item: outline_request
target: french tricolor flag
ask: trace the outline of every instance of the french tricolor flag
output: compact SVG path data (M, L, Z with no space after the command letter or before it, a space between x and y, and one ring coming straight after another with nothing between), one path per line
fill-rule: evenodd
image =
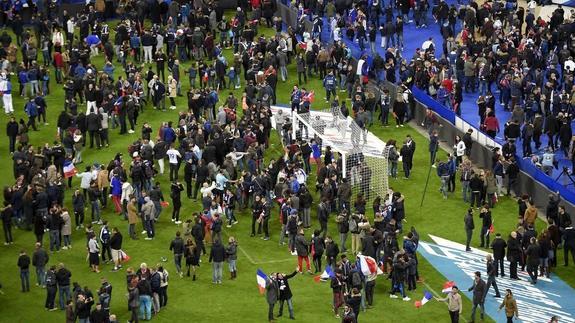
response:
M63 167L64 177L67 178L72 177L76 175L77 171L72 161L70 160L66 160Z
M424 305L432 299L433 297L431 293L425 290L424 295L421 301L416 301L415 303L415 307L418 308L419 308Z
M256 275L257 282L260 293L260 294L264 294L265 292L268 276L260 269L258 269Z
M358 255L358 263L361 270L364 276L375 274L379 275L383 274L383 271L377 266L377 262L371 257L362 255Z
M315 282L326 281L329 279L333 278L335 276L333 271L331 268L331 266L327 266L322 274L320 275L315 276L314 279Z

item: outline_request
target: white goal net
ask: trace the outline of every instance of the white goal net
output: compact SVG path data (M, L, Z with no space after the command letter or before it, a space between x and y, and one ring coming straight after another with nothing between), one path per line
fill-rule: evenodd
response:
M275 114L281 109L283 114L290 115L291 122L292 138L310 140L314 138L320 139L323 147L330 146L332 151L341 153L342 159L342 176L348 179L353 188L354 196L361 193L367 201L379 196L383 199L388 190L388 171L387 150L383 141L368 131L363 129L350 117L345 117L339 109L331 109L323 111L313 111L303 114L292 113L290 109L274 106L271 111Z

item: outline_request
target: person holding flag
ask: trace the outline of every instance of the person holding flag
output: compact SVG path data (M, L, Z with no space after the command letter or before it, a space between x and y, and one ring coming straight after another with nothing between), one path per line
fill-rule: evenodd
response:
M266 299L268 303L268 318L269 322L273 322L274 320L273 312L275 304L277 303L280 291L279 288L277 273L273 273L268 277L267 277L265 289L266 291ZM259 276L259 270L258 272L258 278ZM288 305L289 307L289 302Z
M462 313L463 306L461 297L458 287L454 285L449 287L450 289L447 296L445 298L441 298L435 297L436 300L442 302L447 302L450 316L451 320L451 323L459 323L459 318Z

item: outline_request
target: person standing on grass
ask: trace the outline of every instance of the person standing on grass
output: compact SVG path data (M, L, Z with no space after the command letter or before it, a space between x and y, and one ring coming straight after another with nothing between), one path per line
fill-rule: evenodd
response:
M495 270L495 276L498 277L498 276L505 277L504 270L504 264L505 252L507 245L504 239L501 238L501 234L497 233L491 245L491 249L493 250L493 254Z
M21 250L17 263L17 265L20 269L21 289L22 292L28 292L30 291L29 274L29 268L31 261L25 250Z
M166 154L168 156L170 169L170 181L176 181L178 178L179 162L182 157L180 153L177 149L174 148L173 143L167 151Z
M238 277L237 276L237 268L236 264L237 258L237 242L233 236L231 236L228 240L228 245L225 250L226 250L226 259L228 260L228 264L231 277L232 281L233 280Z
M186 259L187 273L187 277L190 277L190 267L191 267L193 275L192 281L196 281L196 269L199 265L200 255L201 251L194 242L191 238L188 238L185 248L184 254Z
M144 227L147 234L146 240L153 240L155 235L154 226L154 219L155 209L154 205L149 196L144 196L144 203L141 208L141 212L144 223Z
M53 311L58 309L55 305L55 299L57 291L56 266L51 266L46 274L46 288L47 294L46 298L45 305L46 310Z
M481 210L479 216L482 220L482 224L480 236L481 241L480 248L486 248L490 246L490 231L492 224L492 217L491 212L488 205L486 203Z
M100 262L99 257L100 247L97 240L96 235L92 233L89 240L88 245L89 258L89 262L92 272L100 273L99 266Z
M279 285L278 280L278 273L271 273L267 279L266 286L266 300L268 304L268 319L270 323L275 321L273 313L274 307L278 300L280 293Z
M65 304L67 304L69 300L71 300L70 284L70 280L72 273L65 267L63 263L58 264L58 269L56 273L56 279L58 287L59 295L59 301L60 309L63 310L65 309Z
M335 269L335 276L331 278L330 286L332 290L333 294L333 310L336 318L340 318L339 311L340 307L342 306L344 301L345 281L341 269Z
M11 206L8 201L4 201L4 208L2 208L1 212L1 216L3 227L5 237L5 241L4 245L8 245L13 244L12 229L12 218L14 214L13 210Z
M450 316L451 323L459 323L459 317L461 316L463 307L461 296L459 293L459 290L457 286L453 286L452 289L445 298L434 297L437 301L446 302L448 303L448 308Z
M180 231L176 231L176 236L172 241L169 248L173 253L174 255L174 260L177 274L182 278L183 276L181 265L182 258L184 254L184 241L181 237L181 235Z
M32 257L32 264L36 270L36 275L37 279L36 286L41 286L41 287L45 286L45 277L46 273L45 268L49 260L49 256L45 249L43 248L41 243L37 242L35 245L35 250Z
M138 312L138 310L140 306L140 300L139 289L135 286L131 284L128 289L128 306L130 310L131 315L130 316L130 320L128 320L128 322L133 323L139 323Z
M75 190L75 191L72 198L73 202L73 206L75 218L76 230L78 230L83 227L85 207L85 195L80 192L80 190Z
M129 230L128 228L129 235L132 240L138 240L138 239L135 226L139 219L136 201L136 198L132 195L131 197L130 195L130 200L127 205L126 210L127 208L127 215L129 226Z
M279 296L280 306L278 316L280 318L283 314L283 308L284 302L287 302L288 306L289 315L290 319L295 320L293 308L292 297L293 295L290 288L288 280L292 278L297 275L297 271L295 271L288 275L281 273L277 274L277 280L279 288Z
M118 269L122 267L121 262L122 261L121 252L123 239L122 235L117 227L114 227L112 231L112 235L110 239L109 245L111 250L112 257L111 257L114 263L114 267L113 271L117 271Z
M217 284L222 284L222 270L223 264L225 257L225 248L221 243L219 239L216 239L213 244L210 252L209 261L212 265L213 274L212 283Z
M300 229L295 239L295 249L297 254L298 260L298 273L303 274L302 263L305 259L307 272L311 274L311 270L309 256L309 247L310 243L306 239L304 235L304 230Z
M111 250L110 245L111 233L108 227L108 222L106 221L105 220L99 234L99 240L101 244L101 253L102 261L105 263L109 263L112 259Z

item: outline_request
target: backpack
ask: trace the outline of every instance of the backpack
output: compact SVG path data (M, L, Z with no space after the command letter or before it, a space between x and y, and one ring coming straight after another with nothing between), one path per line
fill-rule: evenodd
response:
M149 163L145 163L144 168L144 173L146 177L147 178L149 179L154 177L155 173L153 169L151 164Z
M138 180L142 179L143 172L142 165L141 163L135 163L132 168L131 172L131 176L133 180Z
M350 232L354 233L358 233L359 231L357 220L352 216L349 221L349 228Z

